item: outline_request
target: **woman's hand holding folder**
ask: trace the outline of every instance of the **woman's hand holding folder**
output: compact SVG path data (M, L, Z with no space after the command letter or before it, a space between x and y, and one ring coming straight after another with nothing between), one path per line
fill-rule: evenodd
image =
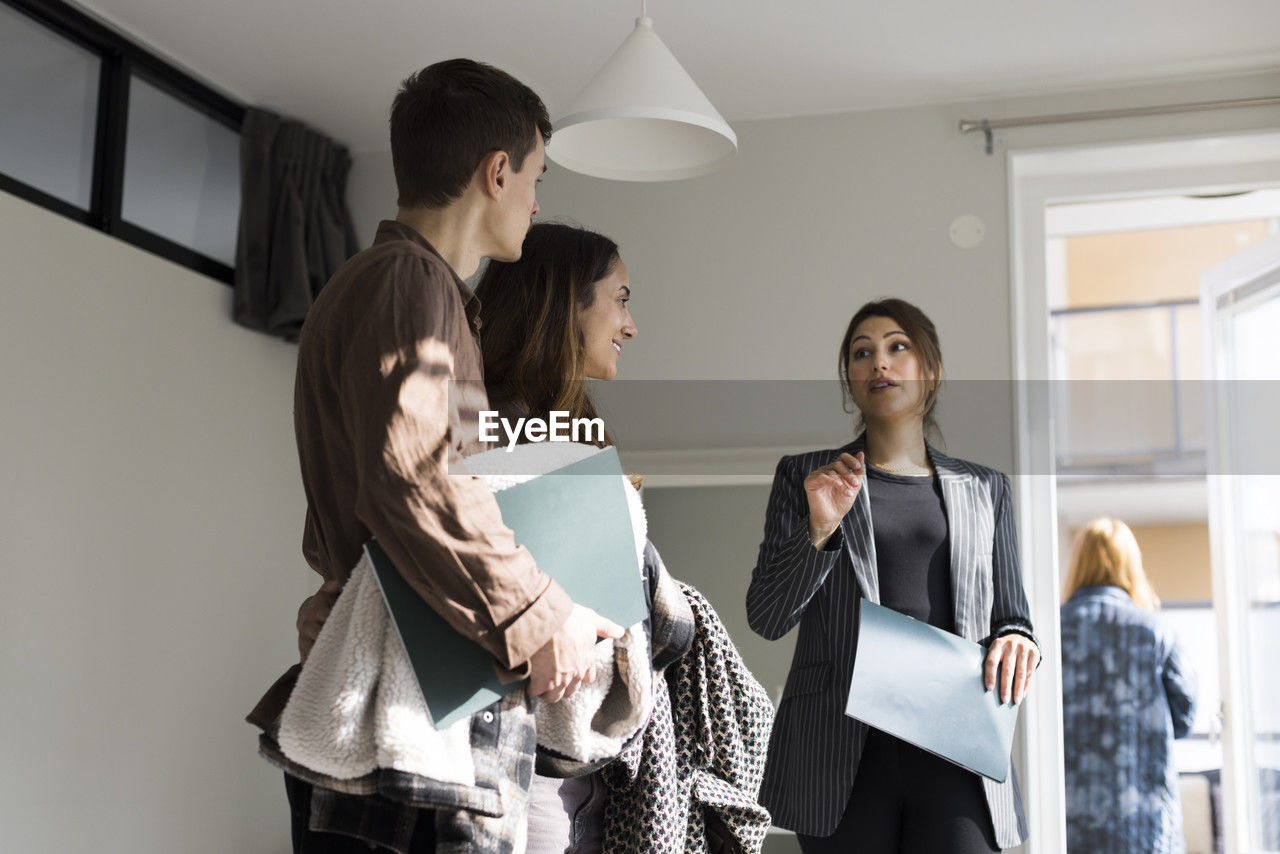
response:
M991 691L997 684L997 672L999 676L1001 702L1007 704L1011 698L1014 704L1020 704L1026 695L1031 678L1039 662L1040 654L1034 642L1026 636L1014 632L997 638L992 643L986 659L984 677L986 690Z

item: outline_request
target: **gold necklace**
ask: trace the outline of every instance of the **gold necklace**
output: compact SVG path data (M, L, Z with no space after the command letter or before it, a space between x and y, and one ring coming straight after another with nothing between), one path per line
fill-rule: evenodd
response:
M911 463L899 466L893 466L875 463L868 463L875 468L892 474L905 475L909 472L918 472L922 470L928 473L927 467L921 467Z

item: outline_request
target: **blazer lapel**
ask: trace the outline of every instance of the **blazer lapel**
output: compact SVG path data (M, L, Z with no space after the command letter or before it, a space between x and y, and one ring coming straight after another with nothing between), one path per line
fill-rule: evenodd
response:
M953 613L957 634L974 641L982 636L973 634L978 629L976 607L978 600L978 547L973 541L974 529L973 521L977 511L979 482L975 476L955 460L927 445L929 456L939 477L943 496L944 510L948 524L949 553L953 600Z
M852 509L842 520L841 525L848 553L862 594L873 603L879 604L878 573L873 534L867 478L864 473L863 483ZM852 443L840 450L854 455L865 449L865 439L861 436Z

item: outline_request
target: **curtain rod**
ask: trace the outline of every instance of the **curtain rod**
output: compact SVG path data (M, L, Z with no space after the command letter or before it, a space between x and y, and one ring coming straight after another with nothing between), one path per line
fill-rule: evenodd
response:
M1172 114L1222 109L1280 105L1280 96L1263 97L1144 107L1127 108L994 120L962 120L959 124L959 129L962 134L978 131L984 132L986 139L986 154L993 154L993 131L998 129L1110 119Z

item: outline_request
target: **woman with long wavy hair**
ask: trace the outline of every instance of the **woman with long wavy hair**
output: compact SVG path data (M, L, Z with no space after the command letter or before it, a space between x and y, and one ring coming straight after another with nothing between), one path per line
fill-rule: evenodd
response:
M567 411L571 419L599 417L586 381L614 379L624 342L634 338L638 331L627 306L631 295L628 271L613 240L587 229L556 223L538 223L529 228L520 259L513 262L490 261L475 289L481 304L481 329L486 387L490 402L503 418L545 417L554 410ZM530 790L527 854L599 851L606 792L597 772L561 779L535 773ZM607 431L597 443L602 446L614 443Z
M613 380L625 341L635 338L638 330L627 308L631 292L628 271L613 240L583 228L554 223L538 223L529 229L519 261L490 262L475 290L481 303L483 367L490 403L506 417L509 413L545 415L554 410L568 411L570 418L598 418L586 380ZM607 430L600 445L613 444Z

